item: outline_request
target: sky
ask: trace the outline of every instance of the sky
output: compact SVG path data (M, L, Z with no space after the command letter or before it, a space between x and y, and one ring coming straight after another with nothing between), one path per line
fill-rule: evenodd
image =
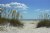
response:
M39 19L39 15L43 14L44 13L48 13L49 15L50 11L50 0L0 0L0 5L3 4L7 4L2 6L13 8L13 6L16 10L17 8L17 11L20 11L23 17L23 19ZM11 6L10 7L10 5L11 5Z

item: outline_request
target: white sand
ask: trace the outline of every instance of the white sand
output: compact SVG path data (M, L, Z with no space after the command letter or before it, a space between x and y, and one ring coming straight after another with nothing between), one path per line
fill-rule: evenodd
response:
M0 33L50 33L50 28L40 27L42 28L35 28L37 24L37 21L32 22L34 21L23 21L24 23L24 28L20 28L20 29L16 27L8 27L4 29L8 29L4 31L0 31Z

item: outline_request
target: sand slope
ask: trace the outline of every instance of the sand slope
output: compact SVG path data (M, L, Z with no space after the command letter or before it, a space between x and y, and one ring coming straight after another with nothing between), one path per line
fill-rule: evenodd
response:
M0 31L0 33L50 33L50 28L43 27L39 28L35 28L37 24L37 21L34 21L34 24L33 21L23 21L24 23L24 28L20 28L14 27L9 27L5 28L8 29L4 31Z

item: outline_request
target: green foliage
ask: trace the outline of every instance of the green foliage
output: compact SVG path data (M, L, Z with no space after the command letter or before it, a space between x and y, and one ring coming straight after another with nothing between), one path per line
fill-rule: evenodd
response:
M10 22L11 25L17 27L15 26L21 27L24 25L18 20L12 19Z
M3 12L3 16L5 16L5 17L1 18L0 16L0 25L3 25L7 23L10 23L10 25L16 27L14 26L23 27L23 23L21 23L19 19L19 14L20 16L19 12L16 12L16 10L11 10L11 12L10 12L12 15L12 19L9 19L10 13L8 16L8 20L7 18L6 20L6 14L7 16L6 11L3 10L7 10L6 9L2 10L5 12ZM4 14L5 14L5 15L4 15Z
M42 27L50 27L50 20L42 20L38 23L37 28Z
M0 25L4 23L6 23L6 19L4 18L0 18Z
M18 20L14 19L10 19L0 18L0 25L3 25L7 23L10 23L11 26L18 27L23 27L23 23L22 23Z

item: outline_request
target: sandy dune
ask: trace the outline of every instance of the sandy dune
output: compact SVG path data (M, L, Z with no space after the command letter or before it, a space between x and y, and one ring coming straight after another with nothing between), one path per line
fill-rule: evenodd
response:
M5 31L0 31L0 33L50 33L50 28L43 27L39 28L35 28L37 24L37 21L32 22L34 21L23 21L24 25L24 28L20 28L14 27L7 27Z

